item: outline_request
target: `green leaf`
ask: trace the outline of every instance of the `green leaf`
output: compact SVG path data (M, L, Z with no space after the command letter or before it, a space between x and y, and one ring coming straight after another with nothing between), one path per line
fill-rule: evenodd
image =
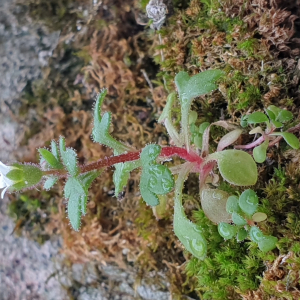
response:
M266 214L261 212L259 212L255 213L252 217L252 220L255 222L261 222L266 220L267 219L267 215Z
M50 190L56 183L58 181L58 177L53 176L49 176L51 177L48 177L44 184L44 189L46 190Z
M248 115L243 115L241 118L240 124L242 128L243 127L244 128L248 126L248 121L247 123Z
M130 176L130 172L135 169L141 166L141 162L139 161L135 161L133 162L119 163L114 165L115 169L113 176L113 180L115 187L115 196L118 197L118 195L122 192L123 188L127 185L128 180Z
M287 132L275 132L269 135L281 136L285 139L286 143L294 149L299 149L300 145L299 140L294 134Z
M67 181L65 187L64 186L64 191L65 199L66 197L68 199L68 203L67 207L68 217L72 226L74 230L78 231L80 227L81 213L81 207L83 198L87 197L87 195L86 191L82 185L82 184L78 178L70 177Z
M60 151L62 160L66 168L71 176L75 176L79 174L80 171L78 166L77 163L77 157L76 153L73 149L69 148L66 148L65 143L65 139L62 137L60 137L59 143L60 147Z
M233 212L232 215L232 220L234 224L241 226L243 226L247 224L247 222L242 216L235 212Z
M87 211L86 212L87 207L88 191L92 183L96 178L100 176L103 170L94 170L83 174L78 175L78 179L80 182L85 191L85 194L81 196L80 201L81 199L81 211L82 215L85 215Z
M256 162L259 163L263 163L266 159L266 153L268 148L269 142L268 140L265 140L263 143L253 149L253 156Z
M286 110L281 110L277 117L277 120L280 122L285 123L293 119L293 114L290 112Z
M272 118L270 117L271 120L277 120L278 116L281 111L281 109L273 105L270 105L267 109L267 110L272 112L275 117L276 118Z
M155 161L161 151L161 147L158 145L147 145L142 151L140 156L142 165L142 172L140 182L140 191L143 198L146 203L152 206L155 206L159 204L159 200L157 195L164 195L168 193L173 189L174 185L174 179L172 174L170 170L166 166L158 164Z
M51 151L54 156L58 162L60 162L60 158L59 151L57 143L53 140L51 142Z
M238 242L241 242L242 241L247 237L248 233L244 228L240 228L238 231L237 236L237 238L236 236Z
M217 88L215 81L219 79L223 74L223 72L219 70L207 70L191 77L189 76L187 72L182 71L178 73L175 77L175 82L179 95L180 100L182 104L190 101L196 97L206 94L211 92Z
M266 237L264 235L259 228L255 226L251 226L249 233L250 238L253 242L258 243Z
M253 124L267 122L270 120L268 118L264 113L260 112L255 112L249 115L248 116L247 120L248 124Z
M200 124L199 129L199 133L202 134L203 134L206 129L210 124L209 122L204 122Z
M221 190L215 189L203 189L201 192L201 206L204 212L208 219L215 223L225 222L229 223L231 220L231 216L226 210L226 205L229 194L226 192Z
M202 260L206 257L207 249L207 243L199 227L188 219L184 211L182 204L182 194L183 184L189 171L192 169L192 165L188 168L182 169L179 174L175 185L174 214L173 222L175 234L188 251L192 254L197 258Z
M227 199L226 207L226 211L231 214L234 212L238 212L240 209L238 202L239 202L239 198L236 196L233 195L231 196Z
M218 224L218 231L221 236L225 239L227 240L232 238L232 237L236 235L237 231L237 227L234 226L227 223L223 223L223 222Z
M13 169L7 173L5 177L6 177L11 180L16 182L23 181L24 181L24 171L21 169Z
M274 128L280 128L284 125L282 123L274 120L272 120L272 124L276 127Z
M276 237L272 236L265 236L263 239L258 241L258 245L260 250L264 252L267 252L276 248L276 244L278 241L278 239Z
M247 190L245 190L240 196L239 201L239 205L242 210L248 215L252 216L256 211L258 206L258 198L256 194L253 190L249 189Z
M39 152L46 162L54 169L62 169L63 167L63 166L56 158L51 152L46 149L42 148L38 149Z
M267 109L265 110L270 119L270 120L275 121L276 117L275 115L271 110Z
M94 127L92 133L93 139L94 141L107 146L113 149L119 153L122 153L128 150L130 150L130 148L114 139L110 134L109 131L111 123L111 113L106 112L102 117L101 114L101 106L107 93L107 89L103 89L99 94L96 101L94 112Z
M256 183L258 176L257 168L256 164L251 156L247 153L243 151L239 150L222 150L224 151L214 153L209 155L206 159L207 161L212 160L216 160L218 164L218 167L222 177L227 181L232 184L240 186L254 185Z

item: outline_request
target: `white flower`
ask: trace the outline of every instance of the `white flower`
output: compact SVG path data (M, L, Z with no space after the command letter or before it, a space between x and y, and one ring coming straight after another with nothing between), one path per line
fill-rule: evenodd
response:
M7 166L0 161L0 189L3 189L1 193L1 197L3 200L5 193L9 187L13 185L15 182L11 180L6 177L6 174L13 169L15 169L14 167L8 166Z

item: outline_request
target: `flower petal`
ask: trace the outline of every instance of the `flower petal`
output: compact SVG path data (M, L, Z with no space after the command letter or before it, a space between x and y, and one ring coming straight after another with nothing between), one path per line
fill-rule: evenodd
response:
M6 187L7 185L4 179L4 176L0 174L0 189Z
M6 187L6 188L2 190L1 195L2 200L3 199L6 191L7 191L8 187Z
M11 167L7 166L0 161L0 174L5 175L14 167Z

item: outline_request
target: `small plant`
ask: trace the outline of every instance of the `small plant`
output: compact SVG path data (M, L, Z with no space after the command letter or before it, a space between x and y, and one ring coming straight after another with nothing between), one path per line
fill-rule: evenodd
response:
M240 242L244 240L248 235L252 241L258 244L259 249L264 252L274 249L276 247L277 239L276 237L264 235L261 230L254 224L266 220L267 216L265 213L257 212L259 202L256 194L253 190L249 189L243 192L240 197L234 196L230 196L227 200L226 206L226 210L231 216L232 221L234 225L222 222L218 224L218 229L219 233L222 237L226 239L230 239L236 237L237 241Z
M266 114L259 112L255 112L249 115L242 116L241 121L241 126L245 127L249 125L261 123L265 123L265 131L260 126L256 127L249 132L251 134L261 134L261 137L257 139L251 143L252 144L235 146L236 149L253 149L253 156L256 162L261 163L266 160L266 155L268 147L274 145L274 143L270 143L277 136L282 137L286 142L286 143L294 149L299 149L300 144L298 139L293 133L285 131L277 132L276 129L283 127L284 123L290 122L293 118L292 113L286 110L277 107L272 105L265 109Z
M182 191L184 183L189 173L199 173L200 199L203 210L209 219L215 223L219 223L219 233L226 238L230 238L237 233L239 241L246 237L248 229L251 239L257 242L261 250L266 251L273 248L276 242L275 238L263 235L258 228L251 225L261 214L255 214L257 203L252 205L244 196L249 193L255 193L250 190L245 191L238 199L219 189L210 187L210 183L218 184L219 178L214 172L216 165L222 178L229 183L238 186L249 186L255 184L258 177L257 166L251 155L244 151L236 149L225 149L236 141L242 133L242 129L225 121L218 121L211 124L205 123L197 127L195 123L197 116L191 110L191 105L194 98L211 92L217 88L215 81L222 77L222 72L218 70L209 70L191 77L185 72L179 72L174 79L179 97L181 126L179 131L172 121L172 110L176 97L175 93L170 94L166 105L158 121L164 124L174 145L164 147L154 144L147 145L143 150L137 150L113 138L110 133L111 119L111 112L102 113L101 107L107 92L102 90L96 100L94 112L94 126L92 134L93 141L114 149L114 156L104 158L90 164L78 166L76 151L65 146L65 138L61 137L58 142L52 140L50 149L42 148L38 150L40 154L40 165L35 165L16 163L11 166L0 164L0 188L4 188L1 195L3 197L6 190L12 192L34 187L43 182L44 189L48 190L60 179L65 179L64 195L67 200L67 212L71 225L76 230L80 230L81 216L86 214L87 210L88 190L92 183L106 168L114 166L115 170L113 176L116 198L121 193L126 185L132 170L141 168L140 192L143 199L149 206L156 207L166 205L165 200L160 203L160 199L175 188L174 194L174 216L173 220L174 232L186 249L196 257L203 260L207 252L207 244L203 233L203 229L190 221L185 213L182 201ZM264 114L252 115L242 118L248 124L262 122L267 122L267 133L263 134L263 138L252 147L257 146L271 136L276 134L284 137L291 145L296 146L295 137L291 138L284 133L275 133L273 127L279 126L279 122L290 120L292 115L285 111L268 109L269 120ZM230 131L220 139L216 151L211 154L209 139L211 126L220 126ZM169 168L168 163L173 156L178 156L186 162ZM254 195L251 199L258 201ZM251 210L249 204L256 208ZM233 220L236 226L230 225ZM251 148L244 145L245 150Z

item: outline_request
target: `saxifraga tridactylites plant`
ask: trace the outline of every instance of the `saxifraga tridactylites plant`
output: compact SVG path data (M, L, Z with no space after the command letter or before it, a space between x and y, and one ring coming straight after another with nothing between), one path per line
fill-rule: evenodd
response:
M106 168L111 166L115 167L113 178L115 186L115 196L119 195L127 184L131 170L141 168L140 192L142 197L147 204L154 207L160 204L159 197L172 191L175 185L174 208L174 232L186 249L196 257L204 260L207 250L207 244L201 229L189 220L185 213L182 201L182 191L184 183L189 173L198 173L199 177L201 205L205 213L210 220L219 224L219 232L225 238L230 238L237 235L237 239L245 238L248 230L251 239L256 241L259 245L261 250L266 251L274 249L277 238L265 236L256 226L251 226L254 221L251 206L257 208L256 197L243 199L248 203L248 208L239 203L236 196L232 196L221 190L210 188L208 182L212 181L216 184L219 178L213 173L216 165L223 179L231 184L239 186L249 186L255 184L258 177L257 166L251 155L244 151L235 149L225 149L236 141L242 133L242 129L225 121L220 121L197 128L196 124L191 124L195 119L195 113L191 112L191 105L194 98L209 93L217 88L215 82L222 76L222 72L218 70L209 70L191 77L185 72L179 72L175 78L181 110L181 130L177 130L172 121L172 106L177 99L175 93L171 93L168 97L167 103L158 121L164 124L169 135L174 145L163 147L152 143L139 151L113 138L110 133L111 119L111 112L106 112L102 115L101 107L107 92L102 90L96 100L94 112L94 126L92 135L93 141L112 148L115 156L106 157L95 162L84 166L79 166L75 150L66 147L64 138L60 137L59 142L51 141L51 149L38 149L41 157L39 166L16 163L11 166L0 164L0 188L4 188L2 192L2 198L6 190L12 192L34 187L42 181L44 189L48 190L60 179L65 179L64 195L67 200L67 213L72 227L76 230L80 229L81 216L86 214L88 190L92 183ZM213 125L222 127L230 131L218 142L217 151L209 154L209 140L210 130ZM169 169L163 162L169 161L171 156L177 156L186 161ZM269 117L275 121L276 117L269 113ZM229 207L228 198L235 209ZM252 117L247 117L248 125ZM232 220L237 227L230 224ZM268 122L264 116L263 121ZM283 113L284 118L288 113ZM195 128L200 131L195 133Z

